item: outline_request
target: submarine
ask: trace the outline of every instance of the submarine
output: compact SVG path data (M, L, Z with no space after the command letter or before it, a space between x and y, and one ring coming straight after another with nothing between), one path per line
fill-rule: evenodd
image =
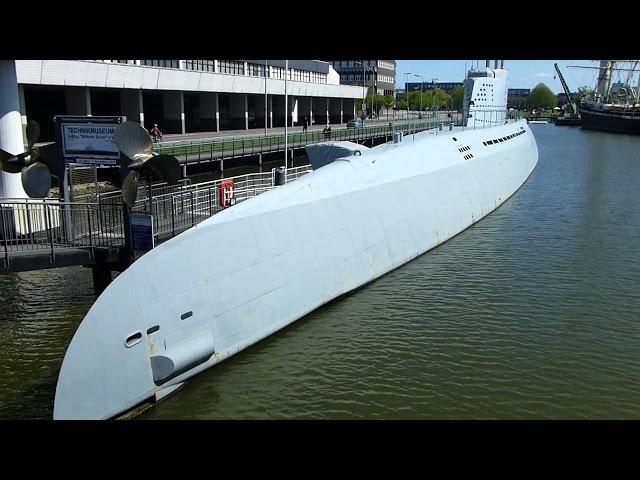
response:
M331 144L307 149L315 169L303 176L226 209L144 254L105 289L82 320L65 353L56 386L53 419L107 419L118 417L146 402L154 402L177 390L186 380L274 333L334 299L376 279L446 241L483 218L509 199L526 181L538 163L537 143L525 119L508 119L507 102L508 71L496 62L495 67L469 71L464 81L464 119L461 126L409 135L371 148Z

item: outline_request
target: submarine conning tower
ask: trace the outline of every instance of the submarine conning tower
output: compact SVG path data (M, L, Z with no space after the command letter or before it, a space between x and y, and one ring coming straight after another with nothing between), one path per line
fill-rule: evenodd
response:
M486 68L469 70L464 81L464 125L476 128L482 128L506 122L508 84L508 71L503 68L503 60L498 69L498 60L494 64L494 68L489 68L489 61L487 61Z

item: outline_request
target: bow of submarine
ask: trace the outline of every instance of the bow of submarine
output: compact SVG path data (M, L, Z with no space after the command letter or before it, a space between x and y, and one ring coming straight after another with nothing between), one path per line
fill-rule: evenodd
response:
M164 341L154 341L152 332L162 324L164 330L175 313L171 309L173 301L162 302L157 299L176 293L178 287L191 291L192 285L189 280L196 274L197 267L184 244L193 240L199 229L194 227L148 252L113 280L95 302L79 326L65 353L57 382L53 415L53 419L109 419L127 411L151 397L168 384L157 386L158 370L166 369L166 362L188 362L178 347L173 353L164 351ZM208 342L205 349L190 345L189 352L196 350L204 356L209 349ZM149 303L159 306L149 314ZM202 331L197 338L202 344Z

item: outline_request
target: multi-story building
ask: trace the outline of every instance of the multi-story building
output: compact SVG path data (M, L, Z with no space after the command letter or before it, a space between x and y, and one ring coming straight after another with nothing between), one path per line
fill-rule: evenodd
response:
M529 97L530 93L530 89L520 89L510 88L508 89L507 106L510 108L521 108L527 101Z
M385 95L394 95L396 76L396 60L332 60L330 63L340 76L340 83L345 85L370 86L374 86L376 94Z
M405 87L409 92L418 91L422 90L423 92L427 91L431 91L435 85L435 89L445 91L448 95L458 88L463 88L463 82L432 82L426 81L424 82L409 82L405 83Z
M284 126L285 118L284 78L288 78L288 121L290 125L302 122L305 116L313 124L344 123L355 116L355 100L362 98L362 88L340 84L340 76L328 62L313 60L291 60L285 73L285 60L15 60L15 68L23 127L31 118L39 122L42 141L53 140L53 116L58 115L124 115L150 129L156 122L164 133L183 133L258 128Z

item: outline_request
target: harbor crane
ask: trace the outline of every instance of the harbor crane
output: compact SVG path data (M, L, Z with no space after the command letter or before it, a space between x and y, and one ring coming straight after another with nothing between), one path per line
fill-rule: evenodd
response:
M564 91L568 99L567 110L569 111L569 115L573 117L577 115L577 108L575 103L572 98L569 90L565 80L561 73L557 63L554 63L554 66L559 78L562 85Z

